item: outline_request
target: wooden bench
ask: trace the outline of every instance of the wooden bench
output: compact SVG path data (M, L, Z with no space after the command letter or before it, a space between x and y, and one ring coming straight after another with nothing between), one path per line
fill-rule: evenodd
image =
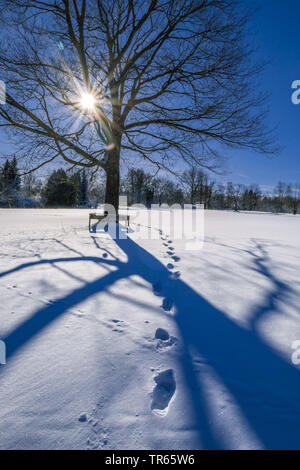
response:
M119 215L113 215L103 214L89 213L89 232L90 230L91 224L91 220L96 220L99 222L100 222L105 219L106 219L107 222L113 222L118 223L122 220L125 220L126 222L129 227L130 217L131 216L123 214L125 215L117 214Z

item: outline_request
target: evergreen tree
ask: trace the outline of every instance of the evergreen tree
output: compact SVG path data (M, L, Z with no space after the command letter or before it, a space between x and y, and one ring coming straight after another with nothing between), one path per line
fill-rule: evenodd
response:
M1 206L8 207L13 207L18 205L19 197L20 197L19 192L21 184L20 178L18 174L17 161L15 156L11 162L7 159L1 171L0 178L0 202Z
M88 187L88 178L85 169L83 169L79 176L79 185L78 198L78 202L79 206L88 206L89 202Z
M47 181L45 187L43 191L43 196L46 206L73 206L76 204L77 194L77 186L73 178L68 176L63 169L59 169L52 172Z
M6 188L9 186L10 180L10 163L8 159L7 159L1 172L1 183L2 189Z
M10 163L9 174L10 184L13 190L19 191L21 186L21 181L20 177L18 173L17 161L15 155L13 159Z
M81 180L80 171L76 171L75 173L71 175L70 179L72 182L74 186L76 192L76 196L75 205L80 206L80 182Z

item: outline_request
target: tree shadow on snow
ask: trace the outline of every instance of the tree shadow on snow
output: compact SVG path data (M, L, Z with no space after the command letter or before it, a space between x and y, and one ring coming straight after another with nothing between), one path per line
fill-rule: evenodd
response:
M74 261L89 261L119 268L92 282L86 283L61 299L55 301L36 312L17 327L3 339L7 348L7 359L11 358L23 346L68 310L94 295L107 289L120 279L135 275L139 276L152 285L159 281L162 287L162 295L173 300L175 317L183 346L183 351L179 360L186 383L186 389L193 412L198 439L199 447L207 449L223 449L229 447L218 430L212 423L209 407L193 358L198 355L204 363L209 365L218 379L229 392L238 406L240 412L265 449L298 449L300 445L299 427L300 419L299 395L300 391L300 375L298 370L282 358L259 334L256 327L258 320L272 308L275 297L280 297L286 286L275 279L267 269L263 259L264 252L262 246L257 246L261 254L257 255L253 252L256 268L273 282L274 288L262 306L257 307L253 315L252 328L247 329L240 326L206 300L182 280L172 278L170 271L156 258L129 238L114 240L120 249L127 255L128 260L124 262L114 259L78 256L45 260L27 263L1 274L0 277L38 264ZM102 249L94 237L95 246Z

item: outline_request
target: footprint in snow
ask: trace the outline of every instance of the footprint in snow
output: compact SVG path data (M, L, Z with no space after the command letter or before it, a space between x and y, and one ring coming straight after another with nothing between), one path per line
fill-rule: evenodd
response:
M159 328L156 330L155 337L156 339L160 339L161 340L166 341L170 338L169 333L165 330L161 328Z
M161 307L166 311L170 311L172 308L174 304L173 299L169 298L170 297L165 297L163 300L162 306Z
M172 369L168 369L158 374L154 379L157 384L153 391L152 396L152 401L151 408L154 413L161 416L165 416L167 414L169 406L171 400L174 395L176 388L176 383L174 373Z
M159 281L155 281L157 282L154 282L152 286L153 292L156 296L159 296L161 294L162 288L162 283Z
M177 262L180 261L180 257L179 257L175 255L173 257L172 255L172 259L175 261L173 262Z
M112 321L111 319L111 323L115 324L111 326L113 326L112 331L116 332L121 333L125 330L121 329L125 326L126 326L123 321L117 319L113 319Z
M176 280L180 278L181 274L181 273L182 272L179 271L171 273L170 278L174 280Z
M87 414L85 413L81 413L78 419L79 422L86 422L87 420Z
M161 349L161 350L172 347L177 342L177 338L170 336L167 331L161 328L156 329L155 338L156 339L158 340L157 345L157 349Z
M87 450L99 450L107 448L109 441L108 433L103 425L102 418L98 419L97 415L99 411L95 409L92 416L88 421L90 428L90 436L87 440Z
M167 266L168 269L170 270L174 269L174 265L172 263L168 263Z

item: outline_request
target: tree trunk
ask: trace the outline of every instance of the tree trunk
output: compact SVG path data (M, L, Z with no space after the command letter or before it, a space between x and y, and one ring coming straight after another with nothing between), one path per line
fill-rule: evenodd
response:
M105 170L106 172L106 182L105 203L113 207L118 215L119 201L120 179L120 150L121 149L117 148L109 152L109 155ZM108 211L110 213L109 207L104 209Z

